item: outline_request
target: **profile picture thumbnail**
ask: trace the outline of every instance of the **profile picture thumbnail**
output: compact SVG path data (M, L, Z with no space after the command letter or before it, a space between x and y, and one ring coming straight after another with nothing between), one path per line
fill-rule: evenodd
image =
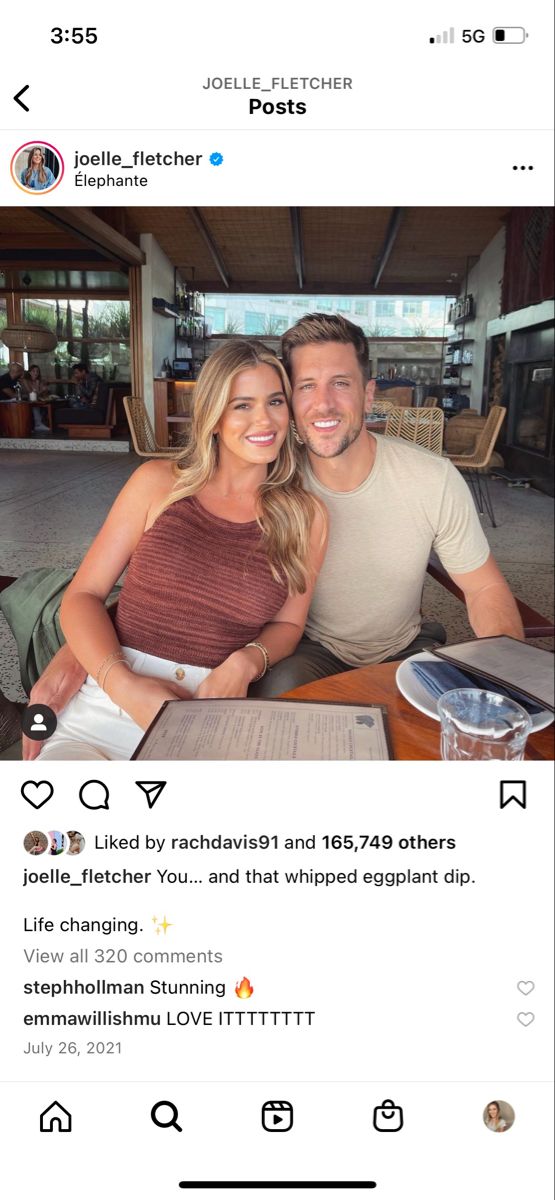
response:
M44 854L48 850L49 844L48 839L45 833L41 831L31 831L25 835L23 843L24 848L30 855L37 856Z
M493 1132L506 1132L511 1128L515 1120L515 1112L511 1105L504 1101L494 1100L489 1102L483 1112L483 1120L486 1128Z
M15 152L11 161L11 171L12 177L17 186L30 194L40 192L52 191L60 182L64 172L64 166L63 159L60 153L55 147L48 143L33 142L22 145Z
M66 847L66 840L65 836L61 831L51 830L48 835L50 840L49 852L53 857L63 853Z
M70 855L79 855L85 848L85 837L78 831L67 831L68 847L66 852Z

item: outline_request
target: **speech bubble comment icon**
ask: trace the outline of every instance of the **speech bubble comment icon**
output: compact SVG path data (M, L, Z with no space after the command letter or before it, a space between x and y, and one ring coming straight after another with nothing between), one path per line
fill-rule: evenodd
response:
M108 810L109 791L106 785L102 781L96 780L89 780L82 785L79 791L79 798L84 807L93 810L101 809Z

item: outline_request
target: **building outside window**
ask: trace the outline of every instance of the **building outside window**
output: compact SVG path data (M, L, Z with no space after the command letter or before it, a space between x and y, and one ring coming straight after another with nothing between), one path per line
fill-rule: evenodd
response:
M375 305L375 314L376 318L385 317L391 317L395 316L395 307L396 309L395 301L389 299L385 300L377 299Z
M360 296L282 295L212 293L206 295L206 314L215 335L279 336L305 314L316 312L347 314L363 328L366 335L374 337L441 337L445 335L444 323L445 297Z
M244 319L244 332L247 334L263 334L266 320L266 313L258 311L246 311Z
M207 306L205 309L205 316L206 320L211 326L213 333L221 333L225 332L226 320L226 311L224 307Z

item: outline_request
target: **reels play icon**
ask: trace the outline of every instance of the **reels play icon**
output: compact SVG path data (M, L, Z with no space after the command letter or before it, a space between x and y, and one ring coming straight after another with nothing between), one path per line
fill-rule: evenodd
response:
M288 1132L293 1127L293 1107L291 1103L286 1101L267 1101L262 1108L262 1125L265 1131L273 1133L276 1132Z

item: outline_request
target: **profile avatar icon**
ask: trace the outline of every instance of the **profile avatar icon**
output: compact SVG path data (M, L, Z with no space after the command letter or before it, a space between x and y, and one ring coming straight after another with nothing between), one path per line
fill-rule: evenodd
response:
M31 195L38 193L44 194L53 190L57 187L63 177L64 167L63 159L59 151L51 143L43 142L41 144L25 143L16 150L12 157L10 169L13 181L22 190Z
M49 737L54 733L57 723L57 719L56 715L52 709L46 705L42 704L28 705L23 711L21 715L21 723L23 733L33 740L42 741Z

